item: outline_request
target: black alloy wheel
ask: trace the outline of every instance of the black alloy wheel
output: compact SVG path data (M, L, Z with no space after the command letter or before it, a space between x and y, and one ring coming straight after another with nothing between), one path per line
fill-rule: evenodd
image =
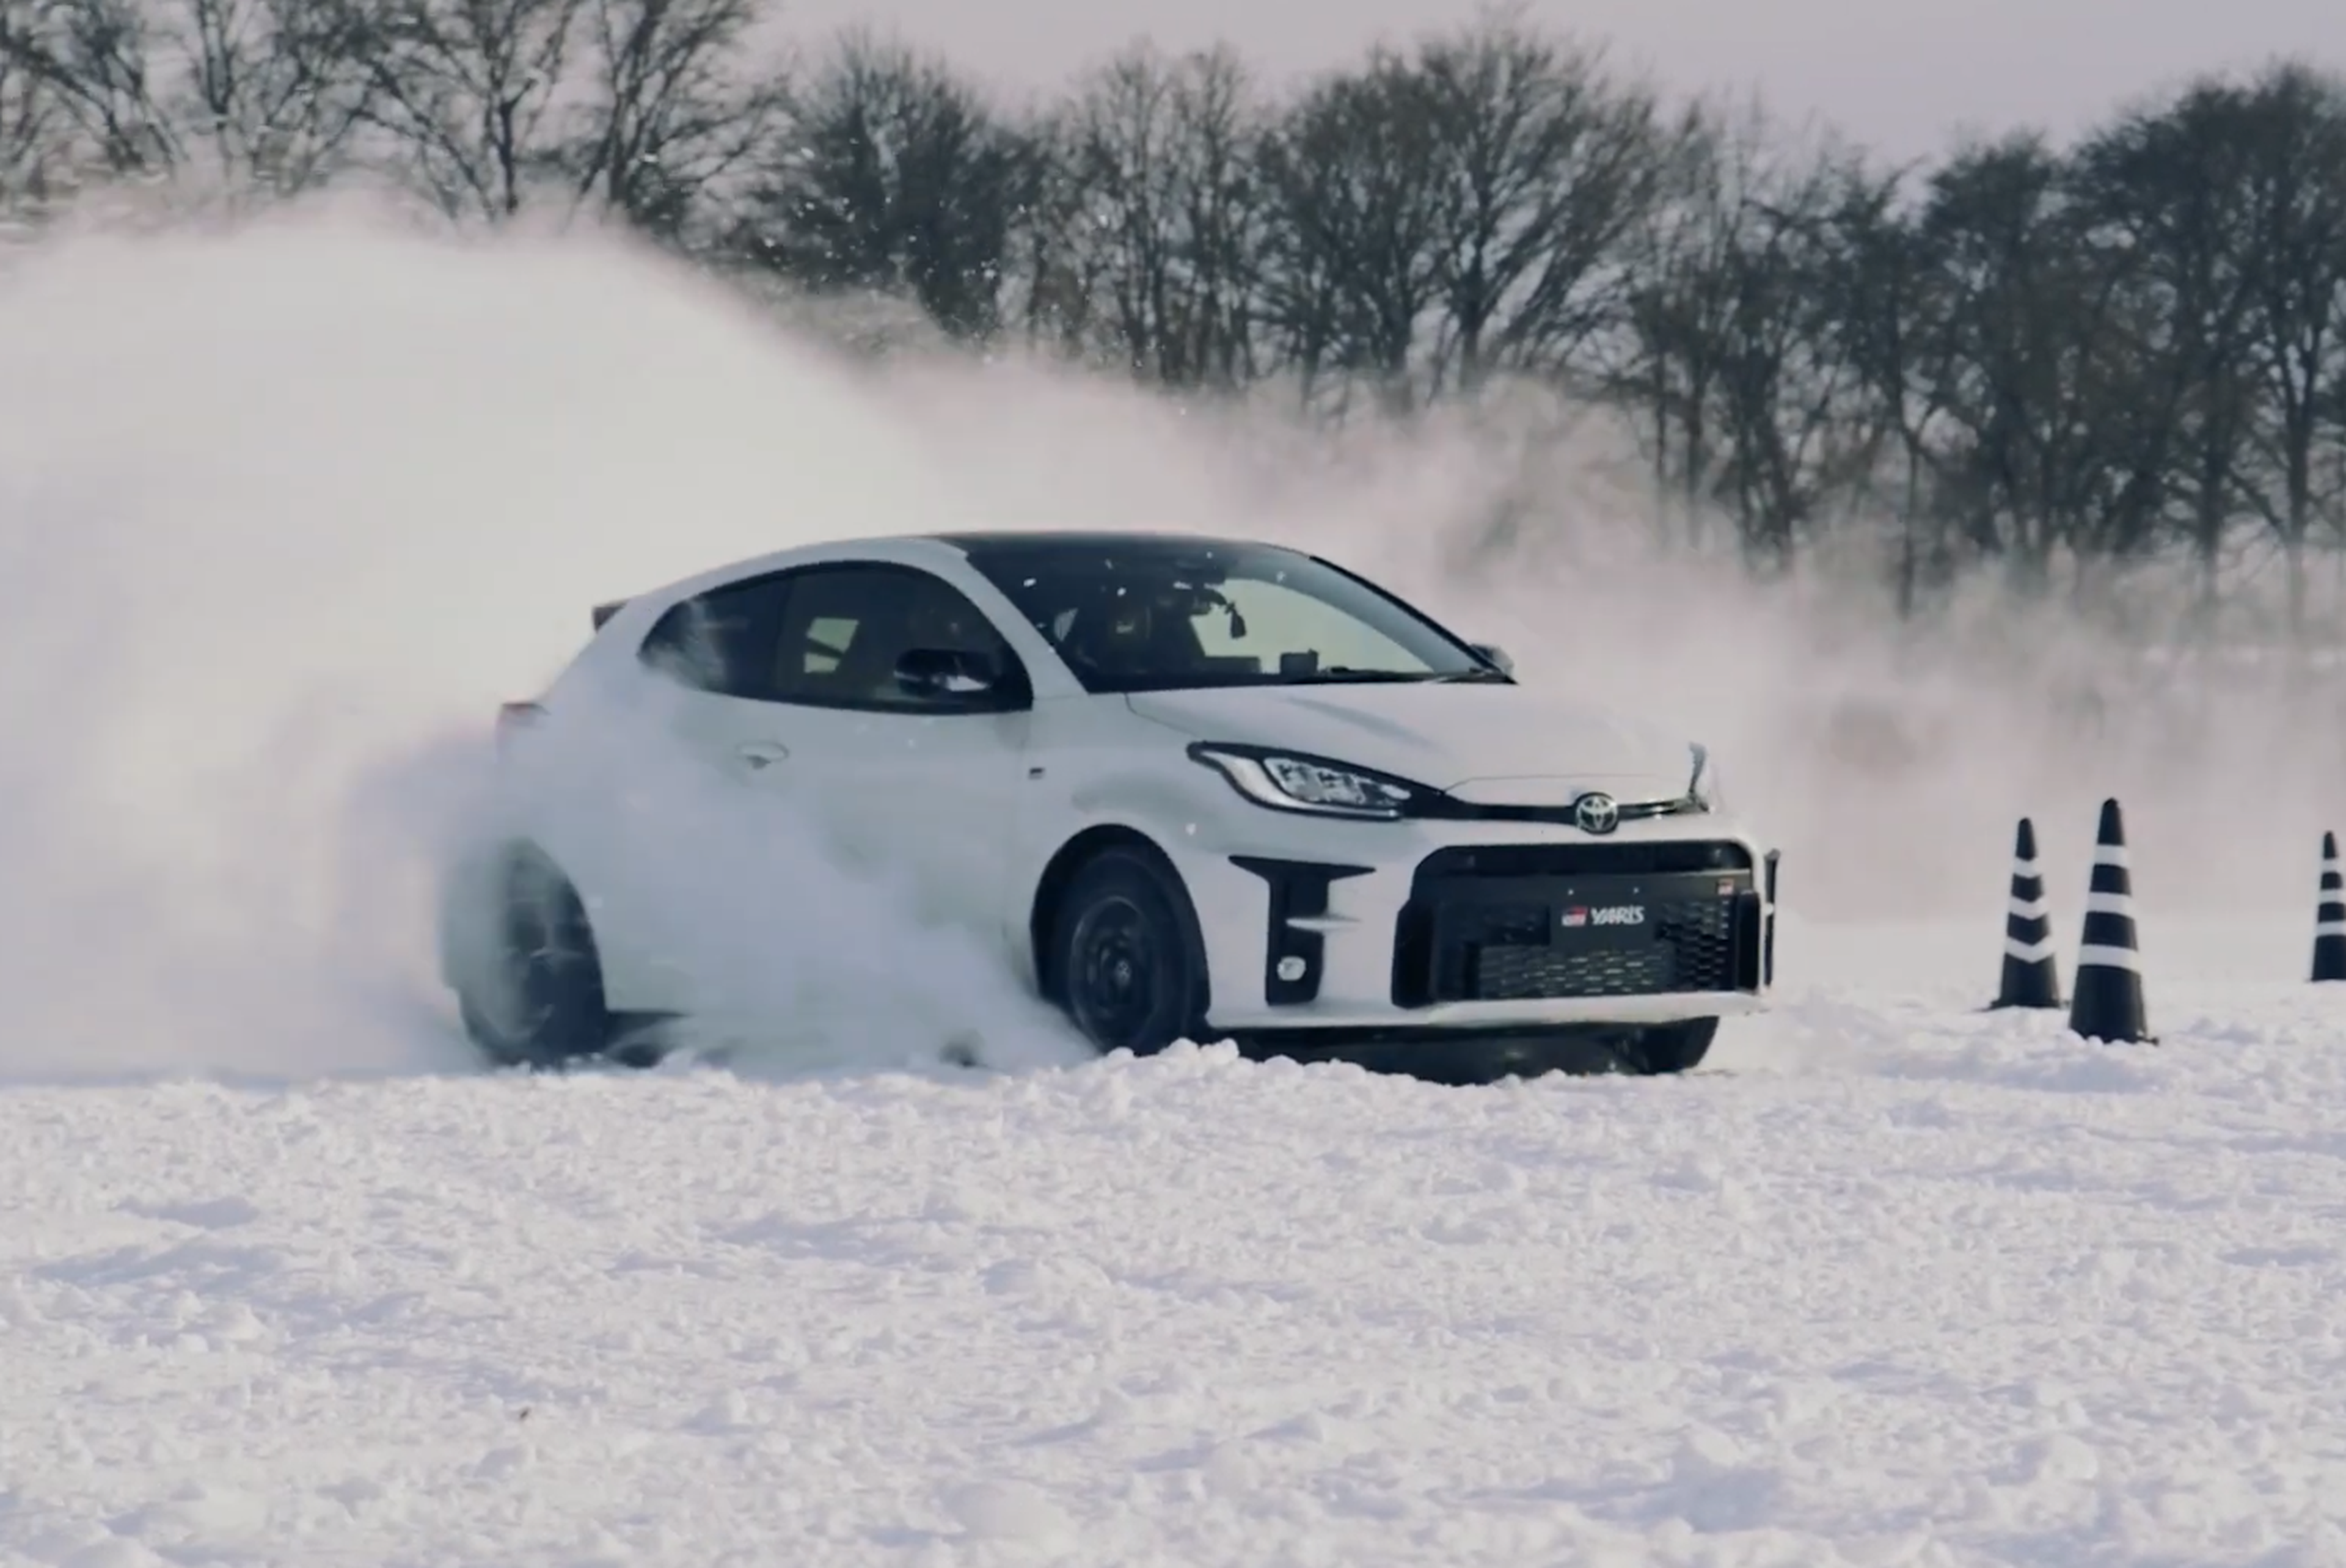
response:
M1054 921L1053 966L1057 999L1072 1021L1103 1054L1121 1049L1138 1054L1155 1054L1183 1038L1198 1038L1202 1028L1206 974L1187 900L1175 879L1152 858L1127 849L1107 850L1086 864L1068 887Z
M1690 1071L1707 1058L1721 1022L1716 1016L1646 1028L1637 1032L1629 1047L1630 1058L1648 1075L1668 1075Z

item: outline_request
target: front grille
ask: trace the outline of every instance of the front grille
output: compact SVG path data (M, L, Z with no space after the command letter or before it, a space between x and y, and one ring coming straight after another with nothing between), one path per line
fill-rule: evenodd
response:
M1493 1001L1601 998L1733 989L1734 903L1730 898L1647 905L1647 940L1628 945L1575 952L1553 947L1548 935L1552 912L1544 905L1474 909L1445 928L1434 981L1443 999Z
M1751 856L1743 845L1729 840L1616 841L1603 842L1565 842L1523 845L1463 846L1435 851L1420 864L1416 875L1419 884L1463 878L1491 879L1603 877L1678 874L1711 871L1724 873L1754 870Z
M1538 806L1475 804L1446 795L1434 795L1415 800L1406 814L1416 818L1449 820L1495 821L1577 826L1577 804ZM1617 820L1624 823L1703 813L1708 809L1688 796L1671 799L1617 802Z
M1760 980L1760 903L1749 856L1737 845L1678 842L1672 844L1519 846L1440 850L1422 864L1394 935L1392 999L1401 1007L1421 1007L1437 1003L1594 999L1757 989ZM1631 904L1643 912L1638 923L1607 925L1587 916L1566 919L1566 911L1616 909Z

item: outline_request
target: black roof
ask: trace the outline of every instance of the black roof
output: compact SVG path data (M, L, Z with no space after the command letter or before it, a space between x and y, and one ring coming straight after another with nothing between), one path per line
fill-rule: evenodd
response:
M1166 531L1050 530L1052 529L936 533L925 536L969 552L1025 548L1086 551L1179 550L1217 549L1223 550L1273 549L1292 551L1292 547L1264 541Z

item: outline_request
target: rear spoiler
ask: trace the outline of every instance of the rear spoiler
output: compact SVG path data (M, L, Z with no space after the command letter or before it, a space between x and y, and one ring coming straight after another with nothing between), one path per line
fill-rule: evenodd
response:
M628 602L623 599L597 605L591 610L593 630L599 631Z

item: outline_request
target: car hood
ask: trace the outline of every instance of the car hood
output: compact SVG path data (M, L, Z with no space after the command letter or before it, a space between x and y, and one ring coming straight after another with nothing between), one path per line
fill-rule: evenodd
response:
M1566 701L1522 686L1473 683L1395 683L1233 687L1131 694L1127 699L1136 713L1202 740L1279 748L1383 772L1484 804L1566 804L1583 789L1597 789L1631 800L1674 798L1687 788L1692 769L1688 738L1611 711Z

